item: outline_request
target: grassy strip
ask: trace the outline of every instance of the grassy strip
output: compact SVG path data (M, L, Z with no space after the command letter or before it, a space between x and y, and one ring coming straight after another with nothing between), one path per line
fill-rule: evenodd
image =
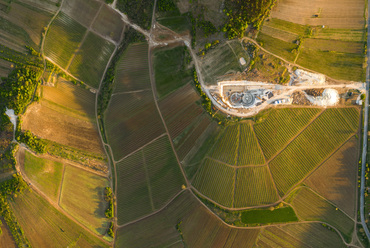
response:
M262 209L248 210L241 213L241 221L246 224L259 224L280 223L284 223L289 222L298 221L298 219L294 211L291 207L282 207L284 208L272 209L274 210L266 209Z

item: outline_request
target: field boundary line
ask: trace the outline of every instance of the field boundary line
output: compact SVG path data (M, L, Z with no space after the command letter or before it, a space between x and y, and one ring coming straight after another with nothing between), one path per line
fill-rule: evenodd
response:
M66 166L67 165L63 164L63 168L61 181L60 184L58 188L57 204L60 206L62 191L62 189L64 181Z
M150 88L146 89L133 91L123 92L119 92L111 94L111 96L125 94L140 93L140 92L149 91L152 89Z
M267 159L264 152L263 151L261 147L260 142L255 132L254 124L252 123L248 124L250 125L253 132L253 134L257 142L257 146L258 146L260 151L262 154L263 155L265 164L267 164Z
M267 163L256 165L240 165L242 166L236 165L231 165L227 163L214 158L209 156L210 155L207 155L203 158L206 158L212 160L216 162L232 168L238 169L239 168L257 167L263 167L267 165Z
M279 150L275 153L275 155L270 158L266 163L269 163L274 159L288 147L294 140L310 126L313 122L317 120L318 117L322 115L325 111L327 109L322 108L320 112L319 112L314 116L312 118L306 125L301 128L299 132L295 135Z
M274 179L271 172L270 168L269 163L267 163L267 167L268 173L272 181L273 185L273 186L275 190L279 200L282 200L282 198L279 193L279 191L277 187Z
M290 188L289 189L285 194L284 192L284 196L283 198L292 192L299 184L303 182L309 177L328 160L345 145L350 139L356 135L357 134L352 132L352 134L345 140L335 149L329 154L308 173L307 173L305 177L304 177Z
M191 191L189 188L185 188L187 189L183 189L180 191L170 199L169 200L165 205L153 212L147 215L141 217L137 219L121 225L117 225L117 229L123 228L130 225L143 220L152 216L156 214L165 209L168 205L172 203L172 201L178 197L179 195L188 190Z
M143 164L144 169L146 178L147 185L148 191L150 198L150 202L152 209L153 212L155 209L153 201L153 197L151 189L150 178L149 178L147 166L145 157L143 149L142 148L141 152Z
M236 229L259 229L261 230L268 227L276 227L290 225L298 225L306 223L322 223L326 224L336 231L337 233L341 238L344 244L349 245L344 239L341 233L338 229L334 227L330 224L323 221L304 221L298 222L280 223L267 225L255 226L244 227L236 226L231 225L227 223L216 214L212 211L195 195L193 191L189 190L192 194L198 201L204 207L213 215L217 218L225 225L231 228ZM361 247L353 246L359 248Z
M90 24L87 28L83 38L80 43L75 52L70 59L66 66L66 69L67 71L74 60L76 56L76 55L80 50L86 39L88 35L91 30L91 28L100 12L104 4L104 3L101 2L100 6L93 19L90 23ZM69 16L69 17L73 19L73 18ZM74 20L78 22L78 21L74 19ZM82 25L81 22L80 24Z
M340 207L329 200L322 196L317 192L308 186L306 185L304 185L300 188L306 188L325 201L334 207L338 208L338 210L339 210L354 222L356 222L356 220L352 217L350 216L340 208ZM293 199L292 201L294 201L294 196Z
M147 143L130 153L126 155L122 158L118 160L114 160L115 164L116 163L120 163L121 162L128 157L139 151L149 145L153 143L159 139L169 134L166 133L164 133L160 135ZM114 155L113 158L114 159Z

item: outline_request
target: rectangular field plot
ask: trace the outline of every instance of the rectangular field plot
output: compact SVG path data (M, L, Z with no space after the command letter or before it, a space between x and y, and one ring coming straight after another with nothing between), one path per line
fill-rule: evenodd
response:
M359 154L358 148L359 146L359 138L353 137L345 144L323 164L310 176L303 182L324 197L335 204L341 209L349 215L353 217L355 216L356 197L357 181L357 166Z
M118 160L136 150L166 132L165 130L160 117L153 100L153 96L151 91L145 91L143 92L114 95L111 100L110 104L105 115L108 139L113 151L114 159Z
M10 201L10 204L18 221L22 227L26 236L29 240L33 247L66 247L77 240L79 244L83 243L87 246L109 247L107 245L68 218L57 210L45 200L36 194L26 190L23 194L14 199L14 201Z
M173 152L167 136L164 136L135 153L117 164L118 178L118 215L119 223L126 223L135 219L143 216L155 210L160 208L179 192L185 181L181 173L179 165Z
M19 162L23 164L24 170L26 175L32 182L39 189L47 196L55 202L57 202L57 198L62 177L63 164L55 161L44 158L38 157L29 152L22 149L19 152L21 157Z
M284 225L277 227L267 227L262 230L259 235L256 244L257 246L262 248L275 247L339 247L346 247L340 237L337 233L327 229L327 227L323 227L320 223L304 223L300 224L292 224Z
M288 192L290 188L301 180L320 163L354 133L353 129L349 125L345 119L344 119L340 109L331 108L326 110L295 139L276 157L270 162L270 168L277 187L281 196ZM347 113L349 115L356 116L357 109L351 107Z
M181 190L182 185L184 185L185 181L171 146L167 136L165 136L152 143L148 145L143 149L144 155L144 162L147 169L148 176L150 184L151 191L153 202L155 209L158 209L162 206L177 193Z
M298 221L298 219L293 209L289 206L285 206L285 207L274 209L273 210L267 209L255 209L243 211L241 214L241 219L243 223L250 224L259 224L280 223L293 222Z
M97 234L104 235L108 227L109 221L105 216L105 211L108 205L104 198L104 190L108 185L108 180L105 178L79 168L73 166L67 165L65 169L60 201L60 206L64 209L77 220Z
M281 19L292 22L298 23L302 25L322 26L323 25L330 28L363 28L365 22L364 17L365 5L364 1L360 0L347 1L343 0L339 1L335 0L327 0L323 1L319 0L303 2L299 0L281 0L276 6L271 13L271 17ZM314 17L315 13L318 17Z
M91 32L89 32L86 38L76 54L68 70L75 76L92 87L98 88L104 72L110 58L115 48L114 44Z
M70 60L76 51L86 32L86 28L62 12L60 12L54 20L50 26L48 31L46 35L44 49L45 55L62 68L66 68Z
M305 67L325 74L332 78L339 79L358 81L364 80L364 73L363 64L364 58L362 54L346 53L323 51L315 50L307 48L301 48L300 54L298 58L297 63Z
M322 110L313 108L312 109L306 108L299 109L297 108L293 108L289 109L287 108L285 109L277 109L271 110L264 115L262 115L254 126L254 129L264 154L268 160L275 154L286 145L288 141L296 135L306 125L312 120L314 116L318 114Z
M207 54L199 61L204 79L206 85L214 85L217 83L217 79L222 76L232 73L241 72L245 70L249 63L242 66L239 61L240 57L237 57L232 48L236 46L241 46L241 43L238 41L234 41L219 45L207 52ZM245 51L243 57L248 63L249 59L249 56ZM223 62L228 61L228 64Z
M264 48L270 52L279 56L289 61L294 61L296 54L291 52L291 51L297 47L297 45L291 42L287 42L280 39L275 38L262 32L261 31L258 35L257 41L262 42Z
M115 11L107 6L104 3L92 27L94 30L105 37L108 37L118 44L119 40L120 42L121 34L125 25L121 18L120 14Z
M194 187L196 187L201 193L214 200L218 203L224 206L232 207L233 203L233 196L235 180L235 169L228 166L224 164L214 161L210 159L205 159L199 170L193 183Z
M234 206L232 206L236 208L252 206L264 205L276 202L279 198L267 166L260 166L256 167L250 167L240 168L236 169L236 178Z
M189 65L191 61L191 57L188 50L186 46L179 46L171 49L165 48L157 49L154 53L154 67L156 86L157 91L159 98L162 98L168 94L174 91L180 87L192 81L193 77L193 73Z
M25 130L30 130L32 133L41 138L46 139L68 146L101 155L104 154L102 143L97 129L96 122L76 114L66 109L50 103L46 101L41 101L41 103L35 103L29 106L26 112L22 117L22 128Z
M149 74L148 49L148 43L137 43L135 44L130 44L126 49L119 61L116 67L116 72L114 89L114 93L121 92L125 92L136 91L140 90L151 89L150 79Z
M240 126L238 125L234 125L230 126L227 126L222 135L217 141L214 146L212 153L209 155L213 158L229 164L231 165L235 165L237 164L238 154L238 147L240 136Z
M43 99L54 103L62 107L66 108L70 111L75 113L81 116L96 120L95 119L95 94L86 89L79 86L73 84L67 81L62 81L57 83L55 87L46 86L42 86L42 93Z
M154 211L154 205L153 207L152 197L149 192L147 171L143 163L143 152L140 150L117 164L117 178L118 182L117 187L117 204L118 224L123 224L146 215Z
M321 51L334 51L340 53L345 53L362 54L364 49L364 42L341 41L339 40L331 40L315 38L309 38L304 40L303 47Z
M103 4L99 2L94 0L87 1L81 0L66 0L63 4L62 11L75 20L87 27L89 27L94 18L98 12L101 4Z
M351 237L354 227L354 222L348 216L343 213L340 209L336 210L336 207L332 205L309 189L307 188L303 188L298 190L298 192L293 198L290 202L295 210L297 215L304 220L311 221L315 220L322 221L326 222L335 227L343 234L348 243Z

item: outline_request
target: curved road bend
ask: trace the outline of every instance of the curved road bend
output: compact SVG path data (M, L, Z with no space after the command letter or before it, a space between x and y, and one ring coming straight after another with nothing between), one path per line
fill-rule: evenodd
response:
M367 152L368 127L368 118L369 96L369 84L370 76L369 78L370 56L370 49L369 51L370 43L370 39L369 35L370 31L370 24L369 19L370 9L369 11L370 4L370 0L368 0L368 6L367 29L367 57L366 82L366 95L365 104L364 121L364 125L363 148L361 170L361 176L360 199L360 213L361 223L368 239L370 242L370 234L369 230L365 221L364 210L364 203L365 183L366 158Z

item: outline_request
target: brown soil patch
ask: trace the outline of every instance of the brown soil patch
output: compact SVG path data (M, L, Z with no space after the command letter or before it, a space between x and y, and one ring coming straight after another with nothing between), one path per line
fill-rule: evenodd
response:
M292 98L293 98L292 104L303 105L312 105L312 103L306 98L305 94L301 91L297 91L292 94Z
M347 29L364 28L365 23L364 14L365 2L362 0L354 0L350 1L346 0L313 0L309 1L293 0L279 0L276 5L271 14L271 17L280 19L304 25L320 26L323 25L330 28L349 28Z
M358 153L359 140L353 136L348 142L343 145L341 149L336 152L333 156L322 165L309 177L305 181L306 184L327 199L335 204L345 212L353 217L355 216L356 206L357 172L357 164L359 152Z
M314 96L314 97L321 96L324 90L325 89L309 89L304 91L309 95Z
M49 106L44 106L44 104L37 103L30 106L22 118L22 130L29 130L36 135L44 139L46 139L65 145L90 152L101 154L104 154L102 145L97 128L95 123L84 119L80 119L68 114L68 112L63 112L59 110L53 109Z
M6 223L4 219L2 218L0 218L1 222L3 223L1 226L2 233L0 236L0 247L13 248L17 247L9 229L9 228Z

